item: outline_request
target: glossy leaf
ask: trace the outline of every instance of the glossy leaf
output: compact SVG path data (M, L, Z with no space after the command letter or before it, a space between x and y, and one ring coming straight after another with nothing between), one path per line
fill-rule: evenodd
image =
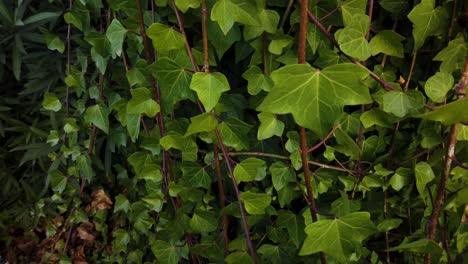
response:
M335 34L336 39L339 44L341 50L346 54L359 60L365 60L370 57L372 52L371 47L365 38L365 36L369 27L369 16L361 14L357 14L352 17L352 21L346 25L344 29L338 30Z
M402 58L404 57L404 48L401 42L406 38L390 30L385 30L380 32L375 36L371 40L369 44L372 51L372 56L382 53L391 56Z
M182 34L174 29L163 24L159 23L153 23L146 31L147 36L151 39L154 47L157 51L162 53L167 52L173 50L184 49L184 38Z
M272 198L269 194L263 193L256 193L248 191L241 193L240 198L245 206L245 210L250 214L254 215L263 214L265 213L265 209L270 205Z
M198 72L193 75L190 85L190 89L196 91L199 98L205 108L205 110L209 112L215 107L218 102L220 97L223 92L230 90L229 84L226 78L223 74L217 72L213 73Z
M401 92L399 91L390 91L385 93L383 97L383 110L386 112L391 113L398 117L403 117L407 115L412 114L419 110L423 108L425 98L420 92L416 91Z
M301 249L298 255L308 255L320 252L324 252L336 260L341 263L345 263L349 262L350 258L353 253L359 254L359 250L363 241L371 235L375 233L375 227L370 218L370 214L366 212L355 212L347 215L341 218L332 220L320 220L314 223L307 225L305 229L307 236Z
M109 117L108 119L109 112L106 107L100 104L95 105L87 108L85 115L85 120L89 123L91 123L103 131L107 134L109 133Z
M60 101L55 94L51 93L45 93L44 96L44 101L43 99L42 105L44 109L56 112L61 111L59 110L63 107L62 106Z
M218 124L218 121L209 113L205 113L198 115L191 118L190 119L191 122L185 134L185 136L186 136L202 132L211 132L215 129Z
M422 47L427 37L436 35L441 34L442 30L445 26L448 21L448 15L443 7L435 7L435 0L423 0L414 7L408 15L408 17L413 24L414 49L412 53L416 53L416 51Z
M281 136L283 132L285 126L283 122L277 119L275 115L270 113L264 112L258 114L258 117L261 123L258 129L257 138L259 140L263 140L271 137L275 135L277 136Z
M416 116L423 119L441 122L443 124L447 126L463 121L468 120L468 111L465 110L468 109L468 98L463 98L465 99L458 100L436 108L426 113Z
M277 114L284 114L291 113L298 124L315 132L318 136L323 137L330 131L333 125L342 113L342 107L345 105L354 105L358 104L369 103L371 100L367 87L362 84L361 80L367 76L367 72L358 66L351 64L341 64L328 67L320 71L306 64L298 64L294 65L287 65L273 72L271 76L274 82L274 86L261 104L256 110L269 112Z
M454 85L454 79L452 75L448 73L442 72L438 72L432 76L426 81L425 86L425 91L431 100L438 103L441 103L445 101L447 93L451 90Z
M246 25L250 25L255 26L259 24L256 5L248 0L220 0L215 3L212 9L211 14L211 19L217 22L226 36L234 24L234 22L238 22Z
M234 175L236 179L237 183L244 182L248 182L256 180L259 181L266 177L266 165L265 161L255 158L248 158L238 163L234 169Z
M456 70L463 68L463 63L465 55L467 51L467 45L463 37L460 36L449 42L447 47L440 51L433 59L435 61L441 61L440 70L442 72L452 73Z
M248 85L247 87L249 94L254 95L256 95L262 91L270 91L273 85L273 82L270 77L266 75L262 72L258 66L252 66L246 71L242 74L242 77L248 81Z
M125 38L125 36L128 30L120 23L120 21L114 18L111 23L107 29L106 34L106 36L110 43L110 47L113 58L116 55L120 57L122 52L123 43Z
M435 179L435 175L431 167L428 163L424 162L418 162L415 167L414 169L416 181L416 186L418 191L423 201L428 194L428 190L426 189L426 185Z
M151 91L147 88L137 88L131 90L132 98L127 105L127 114L131 114L138 115L144 114L150 117L154 117L160 110L160 108L156 101L152 99Z

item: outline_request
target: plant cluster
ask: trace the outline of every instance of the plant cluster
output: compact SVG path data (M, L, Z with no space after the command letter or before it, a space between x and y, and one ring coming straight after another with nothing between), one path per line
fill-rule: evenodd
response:
M25 98L41 96L41 103L31 100L35 121L21 110L16 118L28 120L17 125L25 138L2 134L7 141L1 153L18 144L14 150L25 151L11 181L40 168L32 189L34 205L26 211L30 229L10 229L2 242L10 248L5 254L14 261L139 263L459 263L468 257L468 99L464 99L468 80L467 1L335 0L86 0L50 1L37 4L44 10L24 19L25 10L35 11L31 1L19 1L13 17L5 4L0 5L0 18L8 23L8 48L0 54L15 79L23 81ZM50 50L35 51L24 44L32 34ZM0 113L0 126L11 116ZM25 106L14 100L16 110Z

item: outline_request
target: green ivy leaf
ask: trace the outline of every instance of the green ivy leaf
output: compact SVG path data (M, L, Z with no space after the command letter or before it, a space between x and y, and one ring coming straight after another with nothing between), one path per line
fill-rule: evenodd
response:
M195 161L197 158L198 147L191 137L186 137L174 131L169 131L165 136L161 138L160 143L162 147L166 150L173 148L182 151L182 159L188 161Z
M228 118L218 125L218 129L221 137L223 139L223 143L227 146L232 147L237 151L239 151L243 149L247 149L249 145L247 135L248 131L250 130L252 126L238 119L232 118Z
M218 0L214 5L211 12L211 19L217 22L226 36L234 24L234 22L238 22L247 25L256 26L259 24L258 13L256 6L252 1L248 0Z
M115 197L114 213L121 212L125 212L123 213L127 214L130 208L130 204L126 196L120 194Z
M427 95L433 102L441 103L445 101L447 93L453 88L454 83L454 79L452 74L444 72L438 72L432 76L426 81L425 86L425 91Z
M202 233L206 233L215 231L217 228L217 220L212 212L208 212L199 210L197 210L189 221L190 227L194 232Z
M296 176L293 170L281 162L276 162L271 165L269 169L272 176L272 181L274 188L278 191L279 191L292 182L296 182Z
M426 113L416 116L417 117L428 120L437 121L447 126L452 125L459 122L468 120L468 111L465 110L468 109L468 98L464 98L447 104L439 107L437 107L430 111Z
M249 69L242 74L242 77L248 81L247 90L248 88L248 93L252 95L256 95L262 91L262 90L266 91L270 91L273 85L273 82L269 76L265 75L264 74L261 69L257 66L251 66Z
M53 171L48 172L48 174L50 178L52 188L54 192L58 192L60 194L65 190L67 183L67 177L64 176L61 172L57 170L53 170Z
M127 114L131 114L138 115L144 114L150 117L154 117L160 110L160 108L156 101L152 99L152 94L149 88L136 88L131 90L132 98L127 105Z
M348 263L352 254L354 253L359 254L362 250L361 242L376 232L373 222L370 219L370 214L367 212L355 212L338 219L330 220L320 220L306 226L305 231L307 236L299 253L302 256L317 253L321 251L330 256L341 263Z
M160 23L154 23L147 29L146 33L149 38L152 39L153 45L156 51L163 53L173 50L183 49L185 44L183 35L181 33L170 27Z
M85 114L84 119L85 119L87 123L91 123L103 131L107 134L108 134L109 130L109 121L108 117L109 113L108 109L104 106L100 104L96 104L96 105L88 107Z
M106 36L98 32L94 31L91 31L86 34L84 39L94 48L97 53L103 57L107 57L109 53L110 49L110 43Z
M200 8L201 0L175 0L175 4L179 10L180 10L184 13L186 13L190 8L195 9L197 9L199 6Z
M438 35L442 33L449 20L448 16L444 8L440 6L435 9L435 0L423 0L414 7L408 15L408 17L413 24L414 48L413 53L416 53L417 50L422 47L427 37L432 36Z
M278 227L287 229L289 238L298 249L305 237L304 228L305 227L304 222L301 218L301 216L294 213L290 211L280 211L278 214L278 218L276 222ZM282 190L288 189L287 187Z
M291 113L298 124L311 130L322 138L331 130L334 124L340 116L344 105L351 105L364 104L372 102L367 87L363 85L362 81L367 75L367 71L358 66L349 63L345 63L327 67L321 71L306 64L287 65L273 72L271 76L274 82L274 86L264 100L257 108L258 111L263 111L278 114L284 114Z
M398 246L390 248L389 251L406 251L418 253L426 253L438 255L442 253L443 249L435 242L434 241L424 238L416 241L410 242L409 242L405 240L403 243Z
M54 112L59 112L62 107L62 105L60 101L55 94L46 92L44 94L44 98L42 104L43 108Z
M388 219L384 219L382 222L378 224L377 228L379 232L387 232L393 229L398 228L403 221L402 219L395 218L392 218Z
M361 115L360 119L363 125L366 129L374 125L379 126L390 128L393 127L393 124L398 121L398 118L381 110L381 109L376 108L365 112Z
M185 99L196 100L195 94L189 87L189 86L193 73L186 71L186 68L191 67L188 58L176 58L176 60L167 57L163 57L158 59L155 63L149 66L148 69L159 81L161 92L161 102L164 113L170 113L174 110L174 105L180 101Z
M185 180L188 186L190 186L198 188L203 188L207 190L209 190L211 186L211 176L206 172L205 168L198 166L200 165L193 164L189 164L191 165L185 165L182 167L183 177Z
M112 56L114 59L116 55L120 57L122 52L123 43L125 38L125 36L128 30L120 23L120 21L115 18L114 18L111 23L108 27L106 32L106 36L110 43L110 47Z
M55 35L50 33L47 29L43 28L40 28L40 30L44 36L48 50L55 50L59 52L59 53L63 53L65 49L65 47L64 43L59 37Z
M352 57L356 58L360 60L365 60L370 57L372 52L371 48L369 44L365 38L369 25L370 21L368 16L363 14L357 14L353 16L353 17L351 22L342 29L338 30L335 34L336 39L339 45L341 50L346 54Z
M371 40L369 44L372 51L372 56L375 56L380 53L401 58L404 58L404 48L402 42L405 38L397 33L393 31L389 30L385 30L380 32L375 36Z
M227 50L237 41L241 40L241 32L239 26L235 25L230 29L226 35L222 31L218 24L210 20L208 23L208 33L209 31L208 38L209 42L213 45L216 52L217 56L221 59Z
M244 205L247 212L248 213L252 215L256 215L265 214L265 209L270 205L272 198L272 196L268 194L264 193L255 193L250 191L246 191L246 192L241 193L240 198Z
M229 84L225 76L221 73L217 72L213 73L198 72L193 75L190 85L190 89L196 91L200 100L205 108L205 111L209 112L215 107L218 102L220 97L223 92L230 90Z
M396 91L390 91L385 93L383 97L383 110L389 113L391 113L398 117L403 117L407 115L412 114L419 110L423 108L424 106L425 97L418 91L410 91L406 92Z
M236 179L237 183L244 182L248 182L256 180L259 181L266 177L266 162L257 158L247 158L236 165L234 169L234 175Z
M439 52L433 59L435 61L441 61L440 70L442 72L452 73L455 71L463 68L464 61L465 55L467 51L467 45L465 41L463 36L460 35L456 38L448 43L448 46Z
M285 126L283 122L277 119L275 115L270 113L264 112L258 114L258 117L261 123L258 129L257 138L258 140L262 140L267 139L275 135L280 137L282 134Z
M277 55L281 55L283 52L283 50L289 48L293 43L293 38L287 35L283 35L281 34L273 37L268 47L268 51L273 54Z
M244 29L244 37L247 41L248 40L255 38L259 36L264 32L267 32L272 34L276 33L279 21L280 21L280 17L278 13L276 11L272 10L264 9L260 9L262 10L258 13L258 17L260 24L261 25L253 26L246 25Z
M174 264L178 264L180 260L180 257L177 251L177 248L168 243L161 240L158 240L151 244L151 249L153 253L156 257L159 262L161 263ZM184 247L178 248L180 249L184 249L188 250L185 245Z
M214 130L218 124L218 121L209 113L204 113L190 118L191 123L190 124L186 131L185 136L186 136L202 132L210 132L214 131Z
M423 199L424 201L428 194L428 192L426 189L426 185L436 178L433 171L431 167L428 163L424 162L418 162L415 167L414 170L416 182L416 186L419 193L422 199Z
M367 0L346 0L344 1L340 1L340 8L342 12L343 21L345 26L351 24L353 21L353 16L357 14L365 14L367 5Z

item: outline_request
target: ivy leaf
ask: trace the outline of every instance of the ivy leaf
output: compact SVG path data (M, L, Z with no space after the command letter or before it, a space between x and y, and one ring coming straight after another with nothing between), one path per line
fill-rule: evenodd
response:
M462 124L458 124L457 140L460 141L468 141L468 126L466 126Z
M217 221L213 213L199 210L197 210L189 221L190 227L194 232L202 233L206 233L214 231L217 229Z
M208 190L210 189L211 181L211 176L206 172L205 168L195 165L191 165L187 166L185 164L182 168L183 176L188 186L192 186L198 188L200 187L205 189Z
M266 162L257 158L247 158L236 165L234 169L234 175L236 179L237 183L254 181L255 180L259 181L266 177Z
M404 48L402 42L405 38L397 33L393 31L389 30L385 30L380 32L375 36L371 40L369 44L372 51L372 56L375 56L380 53L401 58L404 58Z
M209 41L214 47L217 55L220 60L226 51L237 41L241 40L241 32L239 26L235 25L230 29L226 35L222 31L218 24L212 21L208 21L208 33L209 31L208 37Z
M211 12L211 19L217 22L226 36L234 24L234 22L238 22L247 25L256 26L259 24L258 13L256 6L252 1L248 0L218 0L214 5Z
M287 229L289 237L289 239L293 242L296 247L297 248L298 248L304 239L305 235L303 229L304 231L304 221L302 220L300 215L296 215L296 214L290 211L280 211L278 214L278 218L276 224L277 222L278 227ZM286 188L282 190L287 190L287 188Z
M436 178L433 171L431 167L428 163L424 162L418 162L415 167L414 169L417 189L422 199L425 200L425 197L427 197L428 193L426 189L426 185Z
M247 41L248 40L255 38L259 36L264 32L267 32L272 34L276 33L278 25L280 18L279 14L276 11L272 10L265 9L261 9L261 10L258 14L259 22L260 20L260 25L256 26L245 26L244 31L244 37Z
M183 35L179 32L172 28L160 23L153 23L146 31L147 36L152 40L154 48L159 52L164 53L173 50L183 49L185 44Z
M352 254L357 253L362 251L361 242L376 232L374 224L370 219L370 214L367 212L356 212L347 215L339 219L329 220L320 220L306 226L305 231L307 236L299 253L302 256L317 253L321 251L337 260L339 263L348 263Z
M292 45L294 41L293 42L293 38L287 35L281 35L283 34L274 36L270 43L268 47L268 51L273 54L277 55L281 55L282 54L284 49L286 49Z
M390 128L394 125L392 124L398 121L396 117L383 111L383 110L376 108L370 110L363 113L360 117L360 119L363 125L366 129L374 125Z
M190 82L193 74L185 70L191 63L180 58L178 62L167 57L162 57L147 68L159 81L161 92L161 100L162 108L164 113L170 113L174 110L174 105L180 101L186 99L195 100L195 94L189 87Z
M372 52L371 48L369 44L365 38L369 25L370 21L368 16L363 14L357 14L353 16L353 17L351 22L342 29L338 30L335 34L336 39L339 45L341 50L346 54L352 57L356 58L360 60L365 60L370 57Z
M247 191L240 194L240 198L243 202L246 210L249 214L254 215L265 214L265 209L270 205L272 197L271 195L264 193L256 193L249 191Z
M466 52L467 52L467 45L462 34L447 44L449 45L439 52L433 59L435 61L441 61L440 70L442 72L452 73L456 70L462 69Z
M190 85L190 89L196 91L200 100L205 108L205 111L209 112L215 107L218 102L220 97L223 92L230 90L229 84L225 76L221 73L217 72L213 73L198 72L193 75Z
M138 137L140 130L141 117L140 114L126 114L125 117L126 125L128 133L133 143L134 142L135 142Z
M201 2L201 0L175 0L175 4L179 10L180 10L184 13L186 13L190 8L195 9L196 9L200 6Z
M97 53L103 57L107 57L110 49L110 43L108 39L102 34L98 32L94 31L91 31L86 34L84 39L94 48Z
M275 115L270 113L264 112L258 114L258 117L261 123L258 129L257 138L259 140L263 140L271 137L275 135L277 136L281 136L283 132L285 126L283 122L277 119Z
M307 64L299 64L287 65L271 73L271 77L274 82L274 86L261 104L257 108L258 111L263 111L278 114L284 114L291 113L298 124L311 130L322 138L329 132L342 113L344 105L351 105L364 104L372 102L368 89L363 85L362 80L368 75L367 71L358 66L348 63L341 64L330 66L320 71Z
M52 170L54 171L49 171L48 174L50 178L51 184L53 191L57 192L60 194L65 190L67 183L67 177L64 176L61 172L57 170Z
M256 95L262 91L262 90L266 91L270 91L272 86L273 86L273 82L269 76L265 75L259 67L254 65L255 66L252 66L246 71L242 74L242 77L248 81L247 90L248 88L248 93L252 95Z
M436 121L440 122L446 126L452 125L459 122L463 121L468 120L468 111L465 110L468 109L468 98L464 98L447 104L439 107L437 107L430 111L426 113L417 116L417 117L428 120Z
M157 259L160 263L175 264L179 263L180 259L180 254L178 254L178 250L188 251L189 250L185 247L187 246L177 248L177 247L170 244L166 242L161 240L158 240L151 244L151 249L154 255L155 255Z
M110 43L111 53L113 58L115 58L115 54L116 55L120 57L122 52L122 48L125 37L126 34L128 30L120 23L120 21L115 18L114 18L111 23L107 29L106 34L106 36Z
M191 122L185 134L185 136L186 136L202 132L212 132L216 127L218 123L218 121L209 113L204 113L190 118Z
M421 3L417 4L411 11L408 15L408 17L413 24L414 48L413 53L415 53L419 48L423 46L425 39L430 36L434 36L442 33L449 20L448 16L444 8L440 6L435 9L435 0L422 0Z
M96 104L96 105L88 107L85 114L84 119L85 119L87 123L91 123L103 131L107 134L108 134L109 130L109 120L108 118L109 112L106 107L100 104Z
M218 125L218 129L221 137L223 139L223 143L227 146L232 147L237 151L239 151L243 149L247 149L249 145L248 143L248 139L246 136L248 132L251 128L251 126L238 119L232 118L228 118Z
M391 218L389 219L385 219L380 223L378 224L377 228L379 231L380 232L387 232L391 230L399 227L399 225L404 221L401 219L395 218Z
M410 91L406 92L396 91L390 91L385 93L383 97L383 110L389 113L391 113L398 117L403 117L409 114L411 114L423 108L424 106L425 97L418 91Z
M44 97L42 104L43 108L54 112L59 112L62 107L60 100L59 100L55 94L51 93L45 92Z
M296 176L293 170L281 162L276 162L271 165L269 169L272 176L272 181L274 188L278 191L279 191L289 184L288 183L297 181L296 180Z
M186 137L174 131L169 131L165 136L160 139L160 143L162 147L166 150L173 148L182 151L182 159L188 161L195 161L197 158L198 147L191 137Z
M128 212L130 208L130 204L128 200L124 195L120 194L116 196L115 199L114 213L121 212L128 213Z
M56 50L60 53L63 53L65 49L65 47L64 43L59 37L55 35L50 33L47 29L43 28L40 28L40 30L44 36L48 50Z
M152 99L151 91L147 88L137 88L131 90L132 98L127 105L127 114L133 114L138 115L145 114L149 117L154 117L160 110L160 108L156 101Z
M442 253L443 249L435 242L434 241L424 238L419 240L411 242L406 241L406 240L398 246L390 248L389 251L406 251L418 253L428 253L438 255Z
M367 5L367 0L348 0L344 1L340 1L340 8L342 12L343 20L345 26L350 24L353 20L353 16L357 14L365 14Z
M451 90L454 84L454 79L452 74L444 72L438 72L432 76L426 81L425 86L425 91L428 97L434 102L441 103L445 101L447 93Z

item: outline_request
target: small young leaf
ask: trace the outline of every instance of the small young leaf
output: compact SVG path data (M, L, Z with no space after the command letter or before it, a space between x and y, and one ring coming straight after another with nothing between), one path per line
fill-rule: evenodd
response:
M194 9L198 8L200 5L202 0L175 0L175 3L178 9L185 13L191 8Z
M154 117L160 110L160 108L156 101L152 99L151 91L147 88L137 88L131 90L132 98L127 105L127 114L133 114L138 115L145 114L149 117Z
M96 104L96 105L88 107L85 114L85 119L87 123L91 123L103 131L107 134L109 133L109 117L108 119L109 112L106 107L100 104Z
M288 183L297 181L296 180L296 176L293 170L281 162L276 162L271 165L269 169L272 176L272 181L274 188L278 191L279 191L289 184Z
M125 37L126 34L128 30L120 23L120 21L115 18L114 18L111 23L107 29L106 34L106 36L110 43L112 55L114 59L116 55L120 57L122 52L122 48Z
M257 95L260 91L264 90L265 91L270 91L273 85L273 82L269 76L265 75L264 74L258 66L251 66L249 69L242 74L242 77L248 81L247 89L248 89L249 94L253 95Z
M414 169L416 181L416 186L419 193L422 199L425 200L425 198L428 194L428 192L426 189L426 185L436 178L433 171L431 167L428 163L424 162L420 162L418 163L417 163Z
M440 70L442 72L452 73L456 70L462 69L463 67L465 55L467 51L467 45L465 41L463 36L460 35L456 38L448 43L448 46L439 52L433 59L435 61L441 61Z
M421 93L417 91L399 92L401 91L390 91L385 93L383 97L383 110L389 113L391 113L398 117L403 117L409 114L415 113L417 111L423 108L424 106L425 97Z
M258 181L263 179L266 175L266 165L265 161L255 158L248 158L237 164L234 170L234 175L236 179L237 183L243 182L247 182L256 180Z
M50 110L56 112L58 112L62 107L60 100L59 100L55 94L46 92L44 95L44 101L43 99L42 106L45 108L43 109Z
M191 122L185 134L185 136L186 136L202 132L209 132L213 131L216 127L218 123L218 121L209 113L204 113L191 118L190 119Z
M397 33L393 31L389 30L385 30L380 32L375 36L371 40L369 44L372 51L372 56L375 56L380 53L401 58L404 58L404 48L402 42L405 38Z
M257 26L259 22L256 5L249 0L218 0L214 5L211 12L211 19L217 22L226 36L234 24L234 22L238 22L247 25Z
M230 90L229 84L225 76L221 73L217 72L213 73L198 72L193 75L190 85L190 89L196 91L200 100L205 108L205 111L209 112L215 107L218 102L220 97L223 92Z
M264 112L258 114L258 117L261 123L258 130L257 137L258 140L263 140L271 137L275 135L277 136L281 136L283 132L285 126L283 122L277 119L275 115L270 113Z

